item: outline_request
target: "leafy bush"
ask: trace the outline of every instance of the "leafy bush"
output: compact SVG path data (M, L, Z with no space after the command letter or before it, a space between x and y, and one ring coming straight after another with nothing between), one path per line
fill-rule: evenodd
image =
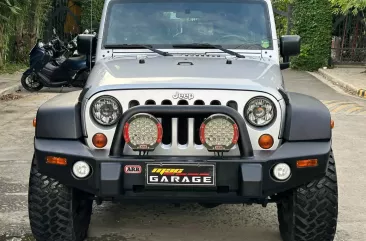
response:
M320 67L327 66L330 57L332 24L332 11L331 2L324 0L294 0L293 15L292 21L293 25L292 33L301 36L301 40L302 46L300 55L292 58L291 61L291 67L296 69L312 71L319 69Z

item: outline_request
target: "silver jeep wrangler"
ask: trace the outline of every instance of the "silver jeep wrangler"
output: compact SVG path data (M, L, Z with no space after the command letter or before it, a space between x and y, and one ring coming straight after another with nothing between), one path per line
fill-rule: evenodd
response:
M332 150L331 116L327 108L318 100L303 94L289 92L285 89L281 69L289 68L289 57L300 53L300 36L277 36L271 0L106 0L103 12L98 36L83 34L78 37L78 52L96 59L84 90L60 95L42 105L37 112L34 145L35 151L32 163L29 187L29 214L32 231L37 241L81 241L86 237L91 217L93 200L99 204L103 201L124 202L146 202L157 201L173 203L195 202L207 207L214 207L220 204L247 203L263 204L276 203L278 208L279 230L284 241L332 241L336 231L338 207L336 170Z

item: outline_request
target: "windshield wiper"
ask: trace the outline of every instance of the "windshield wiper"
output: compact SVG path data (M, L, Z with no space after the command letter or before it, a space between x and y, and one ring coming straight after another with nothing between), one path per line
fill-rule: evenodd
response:
M147 45L133 44L108 44L104 46L107 49L111 49L115 48L116 49L120 49L124 48L126 49L143 48L148 49L163 56L171 56L173 55L167 52L161 51L152 47L152 46Z
M224 48L220 45L216 45L205 43L194 43L190 44L177 44L172 46L175 48L211 48L218 49L224 52L237 57L238 58L245 58L245 56L238 53Z

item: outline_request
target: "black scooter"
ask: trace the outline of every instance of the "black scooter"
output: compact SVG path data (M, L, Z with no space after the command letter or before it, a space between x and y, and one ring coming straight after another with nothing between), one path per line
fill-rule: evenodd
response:
M27 90L31 92L38 91L45 87L84 87L85 84L90 72L90 60L85 56L72 57L77 47L76 39L71 40L66 46L58 37L54 30L54 36L52 40L45 44L40 41L36 43L30 52L30 68L24 72L21 81L22 86Z

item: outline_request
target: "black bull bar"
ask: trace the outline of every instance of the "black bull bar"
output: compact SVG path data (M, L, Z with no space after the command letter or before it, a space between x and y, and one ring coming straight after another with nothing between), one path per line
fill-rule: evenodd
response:
M123 155L123 150L125 145L125 141L123 137L123 128L125 124L133 115L141 113L147 113L152 115L158 118L192 118L207 117L213 114L224 114L230 116L236 123L238 127L239 131L239 136L238 145L240 152L240 156L244 158L253 157L253 150L247 129L246 124L243 118L237 111L230 107L224 106L163 106L143 105L140 106L132 107L123 113L119 121L112 141L110 155L115 157Z

